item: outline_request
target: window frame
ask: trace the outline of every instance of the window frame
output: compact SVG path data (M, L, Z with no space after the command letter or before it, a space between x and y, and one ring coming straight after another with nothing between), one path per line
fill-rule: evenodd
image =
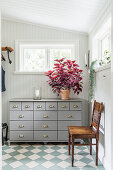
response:
M15 69L14 73L17 74L44 74L45 71L47 71L47 68L44 72L32 71L24 71L21 69L19 68L21 68L21 64L24 64L20 62L23 62L23 56L22 51L25 51L21 49L24 47L25 49L25 45L27 47L28 45L28 47L32 46L32 48L42 47L44 49L45 46L46 48L47 55L46 60L48 66L50 60L49 59L49 55L48 57L49 52L48 51L47 46L49 46L49 49L54 49L54 48L56 49L57 47L62 49L63 47L66 48L66 47L69 48L71 47L72 49L72 58L70 59L75 59L75 52L77 48L77 52L76 53L78 54L76 60L79 60L79 43L78 39L77 41L66 41L68 42L60 41L61 42L57 41L48 41L50 42L46 41L33 41L29 40L27 41L23 40L19 41L21 40L15 40Z
M102 41L107 35L109 38L109 48L110 48L109 50L111 51L111 40L110 42L111 38L111 17L109 17L102 25L100 28L93 37L92 44L92 57L91 59L92 61L97 60L99 61L103 59L102 52Z
M99 60L103 60L103 55L102 46L102 42L106 37L108 40L109 45L108 43L109 48L109 52L110 50L111 45L110 42L110 36L111 38L110 33L107 33L105 34L97 41L99 41L98 45L99 43L99 48L98 46L99 52L98 51L99 55Z

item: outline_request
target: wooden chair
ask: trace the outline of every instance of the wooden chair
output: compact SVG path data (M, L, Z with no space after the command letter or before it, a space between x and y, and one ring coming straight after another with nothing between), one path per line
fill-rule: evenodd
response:
M74 165L74 140L77 139L88 139L90 140L90 144L75 144L78 145L90 145L90 155L92 155L92 145L96 145L96 167L98 164L98 149L99 133L99 129L101 114L103 107L103 103L99 103L95 100L94 102L92 115L91 119L90 126L68 126L69 139L68 142L68 151L70 156L70 145L72 142L72 168ZM95 138L96 140L96 144L92 144L92 138ZM70 141L71 139L71 143Z

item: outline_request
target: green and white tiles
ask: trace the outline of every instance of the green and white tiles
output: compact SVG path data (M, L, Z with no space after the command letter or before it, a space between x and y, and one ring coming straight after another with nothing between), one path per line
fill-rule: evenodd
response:
M85 146L76 146L75 149L75 159L74 166L72 169L71 164L71 156L68 155L68 146L66 145L54 145L46 144L48 145L32 144L34 145L26 144L14 144L10 146L4 145L3 148L3 170L104 170L104 169L100 161L99 160L99 164L98 168L95 164L95 155L94 151L92 156L89 155L89 149Z

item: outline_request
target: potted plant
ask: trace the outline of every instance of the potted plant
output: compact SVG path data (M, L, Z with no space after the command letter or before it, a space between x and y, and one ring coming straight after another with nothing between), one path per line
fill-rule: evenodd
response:
M76 92L77 96L81 91L82 93L82 87L83 89L82 82L82 72L84 71L79 69L79 65L75 62L77 61L65 60L65 58L61 58L63 59L57 59L53 61L57 62L54 64L53 70L50 70L44 74L49 77L49 80L47 81L50 87L51 85L52 89L52 90L54 93L61 94L63 100L64 99L69 99L70 90L72 89L75 95Z

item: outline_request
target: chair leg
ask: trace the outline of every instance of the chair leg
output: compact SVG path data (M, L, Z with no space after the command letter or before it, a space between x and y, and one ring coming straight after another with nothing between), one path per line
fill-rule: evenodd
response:
M71 136L72 146L72 168L74 165L74 138L75 137Z
M92 138L90 138L90 155L92 155Z
M68 131L68 153L70 156L70 133Z
M96 166L98 166L98 139L96 139Z

